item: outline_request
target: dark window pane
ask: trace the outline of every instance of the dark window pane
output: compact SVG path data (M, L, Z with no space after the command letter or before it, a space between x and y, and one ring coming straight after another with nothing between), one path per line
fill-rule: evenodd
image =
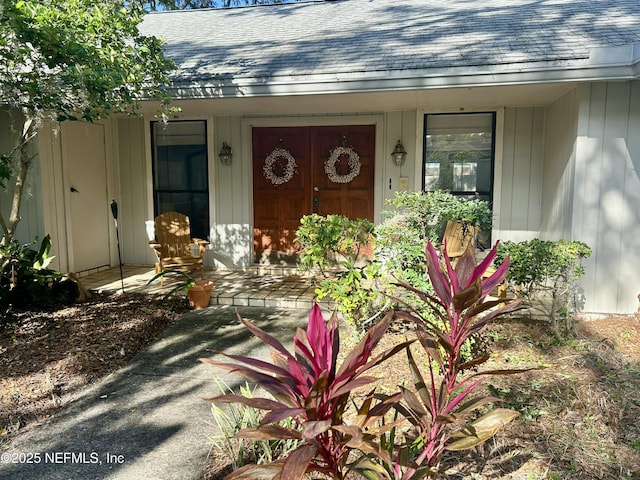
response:
M492 186L494 147L494 113L482 113L480 114L446 114L426 115L425 128L425 149L423 190L427 191L446 190L454 194L466 195L471 194L492 198Z
M209 212L208 167L205 121L181 121L177 122L169 122L166 126L159 122L152 123L154 202L155 215L169 211L177 211L190 217L192 236L207 240L209 233Z

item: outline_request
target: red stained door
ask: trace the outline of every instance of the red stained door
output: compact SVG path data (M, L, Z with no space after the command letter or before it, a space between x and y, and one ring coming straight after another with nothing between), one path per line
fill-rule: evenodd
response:
M254 214L254 249L256 262L265 263L292 260L297 248L293 241L302 216L315 212L322 215L339 214L352 218L366 218L373 221L375 126L370 125L352 126L288 127L253 128L253 192Z

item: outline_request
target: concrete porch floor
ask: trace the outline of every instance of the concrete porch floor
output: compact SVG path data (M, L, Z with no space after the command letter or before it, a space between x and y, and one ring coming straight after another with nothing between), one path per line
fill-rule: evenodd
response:
M205 270L205 279L211 280L214 284L209 305L221 305L290 308L310 309L315 298L314 287L308 277L291 268L273 267L251 267L245 271L235 270ZM124 265L122 269L125 292L166 293L181 280L181 276L165 275L162 287L159 279L147 286L147 282L155 275L153 267ZM95 293L112 293L122 289L119 267L106 267L79 275L80 281L85 288ZM327 301L319 302L324 307L331 308Z

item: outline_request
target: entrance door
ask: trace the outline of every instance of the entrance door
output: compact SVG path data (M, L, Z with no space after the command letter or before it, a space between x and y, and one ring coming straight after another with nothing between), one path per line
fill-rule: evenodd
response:
M365 218L373 221L375 126L371 125L355 126L283 127L253 128L254 249L257 263L285 260L298 250L293 241L302 216L315 212L321 215L340 214L352 218Z
M63 122L61 126L61 137L65 163L68 173L68 185L70 202L69 219L72 250L69 255L73 260L73 270L78 272L110 264L109 245L109 229L110 213L107 195L106 162L104 132L103 125L79 122Z

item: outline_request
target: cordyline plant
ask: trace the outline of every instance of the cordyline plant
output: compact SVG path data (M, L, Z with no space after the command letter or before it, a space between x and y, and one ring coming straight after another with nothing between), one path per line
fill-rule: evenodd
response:
M366 396L353 421L347 425L343 418L352 390L366 385L377 379L363 374L412 343L404 342L372 358L372 353L392 319L392 312L371 328L338 367L339 339L337 314L333 314L327 324L317 303L311 310L306 331L298 328L294 337L294 353L290 353L278 340L238 315L239 320L257 337L271 347L272 363L243 356L219 353L241 364L205 358L201 361L240 375L264 388L275 398L248 398L232 394L209 398L212 402L239 403L267 411L258 428L246 429L238 433L240 437L255 440L298 439L304 442L285 459L262 465L248 465L229 475L226 479L273 478L288 480L301 479L307 471L318 471L341 480L351 468L381 470L380 465L366 460L362 463L353 464L349 453L356 450L391 463L391 458L375 441L384 432L376 429L379 420L400 396L386 398L374 404L373 392ZM297 428L286 428L276 423L291 417Z
M407 355L414 382L415 392L401 386L402 401L396 408L413 426L415 439L397 448L391 464L386 464L387 478L403 479L432 477L436 475L444 450L465 450L484 442L519 414L515 411L499 408L487 412L487 406L498 399L487 396L472 395L475 389L490 375L520 372L524 370L495 370L478 372L477 367L489 359L487 353L466 362L460 352L464 343L498 316L514 310L520 302L503 299L487 300L487 295L505 279L509 264L508 258L491 274L489 269L496 254L497 244L480 264L476 264L472 246L454 265L445 253L442 263L435 247L429 242L426 249L428 273L435 292L432 296L405 283L399 284L414 293L440 317L440 324L414 310L396 313L420 326L416 334L428 357L428 374L425 379L408 348ZM472 421L480 408L486 413ZM471 368L475 372L469 375L463 374Z

